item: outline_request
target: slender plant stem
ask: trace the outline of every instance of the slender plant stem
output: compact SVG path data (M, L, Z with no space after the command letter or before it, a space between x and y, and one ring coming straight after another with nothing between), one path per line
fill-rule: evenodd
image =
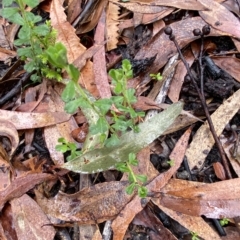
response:
M216 144L219 150L228 179L231 179L232 177L227 160L221 143L216 133L211 117L206 104L203 86L203 73L202 60L203 42L203 38L202 41L200 54L199 61L201 61L200 68L200 72L201 92L200 91L195 79L195 78L191 72L191 71L188 64L185 59L177 42L174 37L173 41L179 53L180 57L183 62L192 81L200 99L201 103L205 113L209 126L210 130L212 134Z

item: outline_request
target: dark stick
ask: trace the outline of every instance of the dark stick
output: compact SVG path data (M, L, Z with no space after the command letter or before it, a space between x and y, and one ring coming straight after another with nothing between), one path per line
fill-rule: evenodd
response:
M201 93L197 84L195 78L191 72L191 71L188 64L185 59L177 42L174 35L172 34L172 30L170 31L165 30L165 33L169 35L169 39L174 43L177 49L181 59L182 60L192 81L200 99L201 103L205 113L209 126L210 130L212 134L216 144L219 150L221 157L223 161L223 164L225 168L226 173L228 177L228 179L231 179L232 177L228 164L222 145L217 135L209 112L206 104L204 92L203 87L203 74L202 63L200 66L201 76L201 87L202 93ZM200 60L202 57L202 55L203 45L201 44ZM204 34L200 33L202 39Z
M26 82L29 78L31 74L32 73L25 73L22 78L18 81L14 88L12 89L5 95L0 99L0 106L2 106L4 104L13 97L21 91L21 88L22 84Z

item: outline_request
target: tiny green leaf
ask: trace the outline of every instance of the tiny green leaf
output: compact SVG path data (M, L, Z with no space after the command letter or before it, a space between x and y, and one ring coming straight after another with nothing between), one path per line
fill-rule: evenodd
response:
M37 0L24 0L24 1L29 7L33 8L39 5L39 1Z
M131 162L134 161L136 158L136 154L134 153L129 153L128 159L130 163Z
M123 90L122 85L120 82L117 82L114 89L114 93L117 94L121 94Z
M46 36L49 32L50 30L48 26L44 24L34 27L33 32L38 35L41 36Z
M22 26L26 23L25 22L21 15L17 12L18 13L16 13L13 15L7 18L14 23L18 24L18 25Z
M69 81L66 86L62 93L61 97L64 102L67 102L75 98L75 83L73 81Z
M133 194L134 190L136 186L135 183L134 183L130 184L130 185L126 187L126 193L130 195Z
M7 6L6 7L11 5L14 1L15 0L3 0L3 6Z
M19 48L17 51L18 55L21 56L25 56L29 58L33 58L31 57L33 56L31 51L31 47L27 47L23 48Z
M121 106L124 100L123 96L112 96L111 99L116 106L117 108L120 104Z
M112 127L116 130L118 130L124 132L126 131L129 125L127 121L123 121L119 119L117 119L115 123L115 124L112 125Z
M18 14L18 8L9 8L11 7L2 9L1 13L2 17L7 18L8 18L16 14L17 12Z
M147 176L145 175L136 175L137 180L138 180L143 183L146 183L147 179Z
M66 142L65 138L62 137L58 139L58 142L61 143L66 143Z
M67 145L56 145L55 149L58 151L62 152L63 153L67 152L69 150Z
M118 163L117 165L116 163L116 168L119 172L120 171L124 173L125 172L129 172L130 171L128 167L127 167L125 163Z
M95 101L94 104L94 105L98 107L103 115L105 115L109 110L112 104L112 103L111 99L106 99L106 98L104 99L100 99Z
M64 109L67 113L72 114L77 110L80 104L81 100L81 98L80 98L73 100L66 103Z
M134 174L131 172L129 172L128 177L128 179L129 183L133 183L133 181L136 185L136 182L134 178Z
M49 46L47 50L46 51L47 56L48 54L49 61L52 65L61 68L66 68L64 67L68 66L67 53L67 51L65 47L61 42L57 43L53 46Z
M36 23L42 20L42 17L41 16L37 16L35 15L31 12L26 11L25 14L27 22L28 21L32 23Z
M72 64L69 64L66 68L66 70L68 73L71 79L72 79L76 84L79 78L80 74L80 73L78 69Z
M113 147L119 144L120 141L117 135L116 134L112 134L110 138L108 138L105 142L106 147Z
M148 194L147 188L143 186L139 186L141 187L138 187L138 196L142 198L148 197L147 196L147 192Z
M95 125L90 126L89 131L90 129L91 134L96 135L94 134L103 133L107 131L108 131L109 125L105 118L104 117L100 117Z
M135 103L137 100L135 96L135 89L131 88L129 88L128 90L127 88L125 95L126 93L126 97L130 103Z
M35 62L34 61L30 61L32 62L29 62L24 65L24 69L28 72L30 73L31 72L35 70L36 68Z

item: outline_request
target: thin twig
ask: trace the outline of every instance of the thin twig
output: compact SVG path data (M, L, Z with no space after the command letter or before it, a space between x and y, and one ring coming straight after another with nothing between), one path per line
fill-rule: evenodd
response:
M221 143L217 135L209 112L207 106L205 99L204 91L203 86L203 69L202 62L203 42L203 34L201 35L202 41L200 55L199 59L200 69L200 75L201 89L201 93L195 79L195 78L191 72L191 71L188 64L185 59L177 42L174 36L175 35L169 34L170 36L170 40L173 41L179 53L179 55L185 66L187 70L188 74L191 79L200 99L203 108L209 125L209 127L214 139L217 146L223 162L228 179L231 179L232 177L227 160Z

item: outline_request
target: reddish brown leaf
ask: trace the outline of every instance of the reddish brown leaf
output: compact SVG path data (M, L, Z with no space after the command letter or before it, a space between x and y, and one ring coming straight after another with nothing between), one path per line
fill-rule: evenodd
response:
M41 113L24 113L12 111L2 110L0 110L0 120L7 121L11 122L15 126L17 130L22 129L40 128L43 127L48 126L67 121L70 117L71 115L64 112Z
M87 10L85 13L84 19L80 25L77 29L77 34L82 34L90 31L96 26L98 22L102 12L106 5L107 1L103 0L96 0L91 2L91 7L88 8L88 12Z
M208 226L210 225L204 221L202 217L199 217L191 216L178 212L172 210L163 206L159 203L158 199L153 199L154 203L163 211L169 216L175 220L183 226L193 232L198 233L196 234L204 239L219 240L221 239L218 234L218 233L215 232L212 227ZM206 237L207 235L207 239Z
M12 58L16 57L16 55L17 55L15 51L8 50L0 47L0 61L5 62L6 60L6 62Z
M108 39L107 46L107 50L109 51L113 49L117 48L118 39L119 35L119 31L118 27L119 23L118 14L119 16L120 7L117 5L111 2L109 2L107 7L107 11L106 24L107 25L106 32L106 38Z
M4 208L2 209L0 219L0 239L3 240L8 240L13 239L13 240L17 239L17 237L14 225L13 226L13 222L11 206L10 204L6 204Z
M226 176L225 171L223 166L220 162L217 162L213 163L213 165L214 171L217 177L222 180L226 180L227 179Z
M75 129L71 132L71 134L74 140L80 143L83 143L85 140L88 133L88 125L86 124L82 124L84 125L80 127Z
M173 165L169 170L158 176L151 182L147 185L149 192L159 192L162 187L164 187L169 180L176 171L180 166L184 157L186 149L188 145L188 141L191 133L191 129L189 128L182 136L178 141L175 146L172 152L169 157L174 162Z
M239 198L240 190L240 179L239 178L235 179L227 180L210 184L200 183L181 180L173 179L162 189L161 194L160 200L160 204L175 211L194 216L199 216L204 215L210 218L222 218L224 217L231 218L239 216L240 208L240 202Z
M43 212L35 201L27 195L25 193L22 197L16 198L11 201L11 206L12 210L13 222L18 239L37 240L35 239L48 240L53 239L55 235L55 230L48 218Z
M183 85L185 74L186 76L187 71L182 61L180 62L179 62L176 68L175 73L172 79L170 87L168 93L169 98L174 102L177 102L179 99L180 92L182 88L182 83ZM190 66L191 66L194 60L194 57L190 50L184 54L185 59L189 65Z
M239 68L240 64L240 60L238 58L234 57L230 57L224 56L226 57L212 57L213 60L215 64L228 73L234 78L240 82L240 70Z
M238 18L226 8L222 5L213 0L199 0L200 3L206 7L210 9L206 11L199 11L200 16L209 24L214 28L229 34L232 36L240 38L240 23Z
M110 86L108 81L108 77L106 69L106 64L105 49L103 45L99 50L93 57L93 67L95 79L96 86L100 95L101 98L109 98L111 97L111 93ZM106 14L105 9L104 9L100 18L97 26L96 31L94 38L95 42L99 43L104 42L105 31L106 27Z
M166 228L153 212L151 211L149 207L145 207L141 212L137 214L133 221L133 224L138 225L140 225L153 230L151 231L149 231L148 235L149 235L151 240L177 240L177 239L170 230Z
M67 51L68 61L71 63L81 54L85 51L85 47L80 43L79 39L75 33L75 29L73 28L69 22L67 22L65 13L64 12L63 4L63 0L53 0L51 4L50 14L51 22L52 26L56 29L58 33L57 40L63 43L67 49Z
M11 156L16 149L18 147L19 139L18 133L15 127L11 122L2 120L0 118L0 136L4 136L8 138L11 142L12 146L11 147L11 154L10 152Z
M67 221L75 221L81 224L93 224L97 222L99 223L114 218L121 210L131 199L133 197L125 193L125 188L128 182L104 182L84 189L76 193L71 195L60 192L54 197L48 199L39 191L35 191L38 204L39 204L45 213L51 216Z
M133 107L138 110L142 110L144 111L152 109L159 109L157 110L161 109L161 106L160 106L154 102L154 101L147 97L141 96L140 95L137 99L137 102L133 104Z
M166 6L178 8L182 9L195 10L205 10L209 8L200 2L196 0L180 0L182 1L176 0L131 0L131 3L135 3L133 2L143 5L151 5L156 6L154 5L161 6ZM115 1L117 2L117 0L114 0ZM127 5L127 3L124 4Z
M6 202L14 198L20 197L21 196L25 193L31 189L36 185L44 181L49 180L55 178L54 176L49 174L43 173L37 173L35 174L28 174L24 176L14 179L8 187L1 191L0 192L0 209L2 209L5 203Z
M77 0L73 0L68 2L68 11L67 18L68 22L72 24L77 17L78 17L82 10L81 7L82 1Z
M113 238L113 240L122 240L129 225L137 213L138 214L143 208L143 207L141 204L141 199L137 196L135 196L133 200L126 205L125 207L121 212L114 220L112 224L112 229L114 233ZM145 198L145 202L147 203L150 199L149 198Z

